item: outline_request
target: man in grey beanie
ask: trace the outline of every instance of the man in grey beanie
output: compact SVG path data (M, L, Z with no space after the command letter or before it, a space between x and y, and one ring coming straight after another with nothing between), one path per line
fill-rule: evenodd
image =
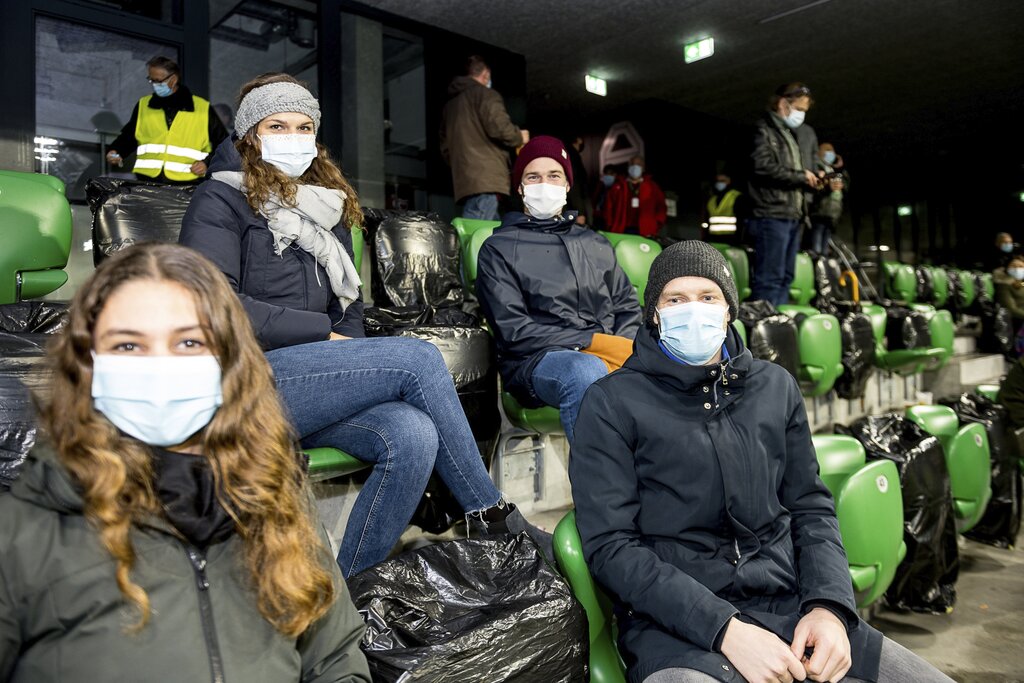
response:
M724 257L706 243L691 241L671 245L651 264L644 325L635 338L634 352L620 371L593 382L582 401L568 465L577 523L590 572L616 601L621 652L631 681L662 683L745 680L840 680L903 681L911 670L915 681L949 681L938 670L860 621L831 496L821 482L801 393L794 378L780 366L753 358L729 323L736 316L737 292Z

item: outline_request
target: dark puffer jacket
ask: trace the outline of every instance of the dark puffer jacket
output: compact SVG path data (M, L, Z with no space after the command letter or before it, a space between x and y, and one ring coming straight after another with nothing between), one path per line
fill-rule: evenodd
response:
M733 615L762 626L790 642L800 616L817 605L829 609L846 620L853 653L852 677L876 679L882 635L857 618L852 587L831 496L821 481L797 382L780 366L754 359L733 331L726 342L732 360L720 365L688 366L669 358L658 345L656 331L645 327L637 336L633 354L622 369L592 384L582 404L568 468L585 556L595 579L617 598L621 651L629 668L629 681L637 683L661 668L692 667L723 681L742 680L717 649L724 627Z
M53 452L39 445L31 452L10 492L0 493L0 680L15 683L40 683L76 681L244 681L278 683L282 681L370 683L367 665L358 645L365 629L335 565L333 569L341 594L329 612L297 640L280 634L258 613L255 597L240 569L242 542L237 535L208 547L201 573L190 558L191 548L176 536L168 522L158 518L130 533L137 559L131 578L148 592L152 608L151 620L137 636L124 633L137 617L127 606L115 582L115 563L84 516L81 496ZM213 676L215 654L219 656L220 678Z
M539 220L515 211L505 215L501 226L483 243L479 256L476 290L484 312L496 340L499 368L505 388L527 407L542 405L532 388L532 371L547 351L563 349L579 350L589 346L594 332L632 337L639 328L641 313L636 294L627 276L618 265L611 245L603 236L575 224L576 212L568 212L561 218Z
M330 286L326 273L311 254L293 245L279 256L274 253L273 238L265 218L252 210L241 192L222 182L210 180L198 186L183 219L179 243L195 249L215 263L226 276L248 313L255 333L264 350L326 340L331 332L350 337L364 337L362 300L353 302L343 311ZM230 137L219 146L210 165L210 171L241 171L241 160ZM352 236L348 227L340 223L331 230L352 257Z
M748 193L752 215L757 218L802 219L806 212L806 202L811 190L805 181L804 169L812 170L814 166L810 155L816 152L817 143L812 128L798 135L787 128L782 119L772 112L765 112L755 125L754 147L751 155L752 171L748 187Z

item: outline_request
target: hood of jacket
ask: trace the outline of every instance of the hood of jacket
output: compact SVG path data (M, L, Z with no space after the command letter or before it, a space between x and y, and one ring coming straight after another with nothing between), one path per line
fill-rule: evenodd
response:
M574 210L567 210L562 215L546 219L540 219L532 217L522 212L515 211L506 213L502 219L501 227L512 227L550 233L562 233L567 232L574 226L578 212Z
M73 481L54 450L48 445L37 443L25 460L21 467L19 476L10 489L11 494L20 499L41 507L63 514L82 514L84 507L83 499L79 488Z
M449 98L454 97L474 87L487 88L472 77L467 75L454 78L450 83L448 87L448 94Z
M221 171L242 171L241 157L235 145L236 140L234 135L230 135L218 145L211 158L208 165L208 173L210 174Z

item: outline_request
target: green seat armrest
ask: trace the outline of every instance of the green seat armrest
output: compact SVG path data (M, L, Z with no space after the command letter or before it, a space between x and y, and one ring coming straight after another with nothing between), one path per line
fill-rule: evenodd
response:
M309 477L311 481L321 481L350 474L371 467L371 463L364 462L338 449L323 447L309 449L305 451L309 459Z

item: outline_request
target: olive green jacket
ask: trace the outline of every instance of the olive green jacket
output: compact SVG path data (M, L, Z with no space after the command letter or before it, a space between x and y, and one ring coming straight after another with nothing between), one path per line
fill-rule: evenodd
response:
M157 519L132 531L132 542L138 559L131 578L147 591L153 609L149 624L135 636L124 631L137 620L137 612L123 599L115 581L114 561L82 514L82 499L53 451L37 445L26 461L10 492L0 493L0 680L14 683L159 681L163 683L210 681L282 683L286 681L370 683L367 665L359 648L364 626L344 588L331 611L296 640L280 634L260 615L241 560L242 542L237 535L208 548L205 554L181 541L167 522ZM337 571L338 586L345 586Z

